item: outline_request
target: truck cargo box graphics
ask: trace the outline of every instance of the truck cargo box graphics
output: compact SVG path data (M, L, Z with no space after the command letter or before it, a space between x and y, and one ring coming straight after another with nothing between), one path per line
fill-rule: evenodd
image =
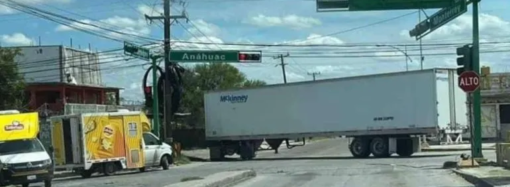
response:
M123 123L122 117L94 116L84 117L83 119L85 123L85 136L87 151L87 160L105 159L110 158L120 157L124 157L126 152L124 144Z
M39 126L38 113L23 113L21 114L16 114L0 115L0 141L5 141L25 139L32 139L36 138L39 130Z

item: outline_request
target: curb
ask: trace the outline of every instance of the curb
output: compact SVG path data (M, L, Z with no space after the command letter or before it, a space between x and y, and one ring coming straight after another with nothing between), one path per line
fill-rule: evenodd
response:
M463 178L467 181L478 187L496 187L495 185L491 184L490 183L486 181L481 178L479 178L475 176L468 174L467 174L456 169L453 169L452 171Z
M214 174L208 176L201 180L197 180L182 182L174 184L167 185L164 187L225 187L232 186L252 178L256 176L256 175L255 171L251 170L246 170L242 171L235 171L221 172Z
M73 172L65 172L63 173L54 173L53 177L54 179L63 178L74 176L78 176L79 175Z
M423 148L422 147L421 152L439 152L456 151L468 151L472 149L470 148ZM494 148L482 148L482 150L497 150Z

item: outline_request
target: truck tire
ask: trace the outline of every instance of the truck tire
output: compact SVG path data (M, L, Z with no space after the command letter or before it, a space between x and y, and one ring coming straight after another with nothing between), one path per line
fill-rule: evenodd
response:
M413 147L413 143L412 139L398 139L397 142L397 147L396 151L399 156L402 157L410 157L414 152Z
M109 176L111 176L115 174L117 170L117 168L116 164L112 162L107 162L109 163L104 163L103 166L103 171L104 175Z
M21 187L29 187L29 183L25 183L21 185L23 186Z
M387 138L377 137L373 139L372 140L370 144L370 152L375 156L373 157L383 158L388 157L390 156L389 151L389 145L388 140Z
M352 155L356 158L366 158L370 156L370 152L369 148L370 142L369 144L369 139L365 138L354 138L354 139L349 146L350 151Z
M210 154L209 158L210 156L210 161L220 161L224 160L224 157L225 155L222 149L222 147L218 146L213 146L215 147L210 147L209 150Z
M46 179L48 180L44 180L44 187L51 187L52 185L52 180L50 179Z
M91 171L93 170L82 170L80 173L81 177L84 178L90 178L93 172Z
M172 158L168 155L166 155L162 157L160 162L161 164L162 169L164 170L168 170L170 165L171 159Z
M247 142L241 142L240 149L240 155L242 160L252 160L255 156L255 151L254 146L251 142L245 141Z

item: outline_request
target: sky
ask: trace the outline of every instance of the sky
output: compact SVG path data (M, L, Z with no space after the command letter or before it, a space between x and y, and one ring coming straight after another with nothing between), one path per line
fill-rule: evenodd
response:
M281 61L272 57L281 54L290 54L284 59L287 82L309 81L313 78L309 73L320 72L316 79L324 79L371 74L403 71L420 69L420 50L419 41L409 36L409 31L422 19L435 13L439 9L431 9L421 12L417 10L337 12L316 12L315 0L190 0L184 1L174 0L171 6L171 15L182 15L184 11L189 20L180 19L173 23L171 29L172 49L235 50L261 50L263 55L262 63L234 64L250 79L259 79L271 84L283 83L283 75L281 66L277 66ZM110 63L101 63L103 79L105 85L124 88L120 96L130 100L143 100L141 85L142 77L147 67L144 61L123 57L121 52L114 54L104 52L114 49L121 49L125 40L139 44L158 42L163 38L163 28L160 21L149 22L143 15L161 15L163 0L15 0L21 3L76 20L73 26L89 31L89 33L74 29L49 20L23 13L0 5L0 42L1 46L37 45L40 41L42 45L62 45L69 46L72 38L73 47L96 51L101 54L103 62L112 61L112 58L124 58ZM490 66L493 72L502 72L510 70L510 2L506 0L482 0L480 7L480 21L481 65ZM468 12L436 30L422 39L423 68L443 67L451 68L456 66L455 48L472 41L472 14L470 5ZM90 23L110 30L102 30L85 24ZM210 43L216 44L195 44L183 43L178 41ZM98 37L90 32L105 36L109 38ZM289 44L286 46L273 46L276 44ZM187 63L188 67L194 65Z

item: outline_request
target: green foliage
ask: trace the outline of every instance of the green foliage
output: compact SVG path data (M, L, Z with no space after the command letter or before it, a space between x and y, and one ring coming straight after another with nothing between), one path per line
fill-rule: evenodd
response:
M204 111L203 107L204 103L203 101L204 93L214 90L220 90L240 88L248 88L266 85L265 81L257 80L247 80L245 75L232 65L224 63L213 63L209 64L197 65L185 72L183 76L185 93L182 102L182 106L180 110L183 112L191 112L192 116L188 118L186 122L188 125L196 127L204 127Z
M23 99L24 97L24 91L25 87L24 78L18 73L18 69L17 64L14 59L16 55L21 55L20 50L18 49L8 49L0 47L0 110L15 109L22 110L25 103Z

